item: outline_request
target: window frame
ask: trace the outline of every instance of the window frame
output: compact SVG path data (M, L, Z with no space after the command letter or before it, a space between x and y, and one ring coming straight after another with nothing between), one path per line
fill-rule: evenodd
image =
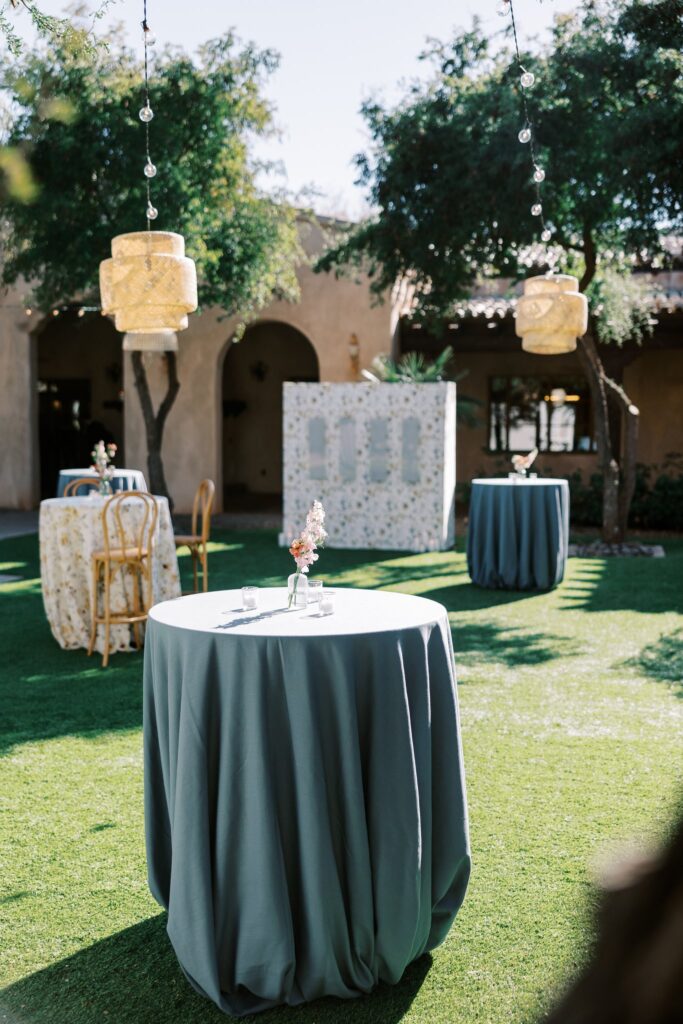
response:
M493 393L493 381L498 380L506 380L505 401L505 427L506 443L510 432L509 420L510 398L510 384L511 380L538 381L540 389L548 393L554 388L562 387L566 390L582 388L582 397L587 401L588 415L588 435L590 439L590 447L586 449L555 450L539 448L539 455L548 456L593 456L597 454L597 445L595 437L595 420L591 393L587 379L582 374L573 374L565 372L557 375L544 375L505 373L496 373L487 375L487 412L485 453L494 456L505 456L527 452L529 448L491 448L492 416L494 402Z

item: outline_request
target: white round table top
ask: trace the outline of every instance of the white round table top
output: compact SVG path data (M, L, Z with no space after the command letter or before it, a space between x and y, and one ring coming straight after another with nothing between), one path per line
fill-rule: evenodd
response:
M286 587L258 588L258 609L243 610L241 590L217 591L187 596L155 605L149 613L150 619L163 625L183 629L242 637L299 637L363 635L416 628L434 624L448 618L445 608L437 602L417 596L385 591L329 587L324 591L333 595L334 613L323 616L318 613L318 604L311 604L304 608L287 608L288 595Z
M506 478L476 478L472 480L472 484L494 486L498 486L502 485L509 486L542 486L562 484L568 486L567 480L562 478L537 477L539 478L520 477L515 479L504 477Z

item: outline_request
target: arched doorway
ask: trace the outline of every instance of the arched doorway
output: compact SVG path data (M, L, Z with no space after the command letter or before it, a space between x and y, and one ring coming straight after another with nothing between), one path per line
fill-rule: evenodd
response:
M280 512L282 498L282 384L287 381L314 382L319 381L319 367L316 352L304 334L292 326L278 322L261 322L249 327L241 341L230 346L224 359L222 388L223 402L223 458L224 508L225 512Z
M38 429L40 460L40 498L53 497L60 468L89 466L92 447L100 439L114 442L118 445L117 463L124 466L123 437L123 409L121 337L109 320L96 313L79 314L76 308L61 311L37 331Z

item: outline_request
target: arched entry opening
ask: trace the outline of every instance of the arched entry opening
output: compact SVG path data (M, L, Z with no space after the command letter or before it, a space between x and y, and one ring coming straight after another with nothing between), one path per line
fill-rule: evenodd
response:
M78 314L77 309L68 309L46 322L37 332L38 431L40 459L40 498L54 496L58 474L61 468L89 467L91 449L98 440L114 441L118 446L117 463L124 466L123 437L123 400L121 336L110 321L97 313Z
M223 458L224 508L225 512L280 512L282 500L282 386L284 382L317 382L319 378L318 358L312 344L298 329L280 322L261 322L248 327L241 342L230 345L224 361L222 389L223 401Z

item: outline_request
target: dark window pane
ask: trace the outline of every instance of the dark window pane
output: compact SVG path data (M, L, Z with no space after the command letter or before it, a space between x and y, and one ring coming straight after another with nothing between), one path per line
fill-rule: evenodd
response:
M591 412L588 388L585 379L568 377L530 378L512 377L506 378L496 377L490 379L489 406L489 447L491 451L502 452L527 451L536 446L540 451L559 452L595 451L595 443L592 437Z

